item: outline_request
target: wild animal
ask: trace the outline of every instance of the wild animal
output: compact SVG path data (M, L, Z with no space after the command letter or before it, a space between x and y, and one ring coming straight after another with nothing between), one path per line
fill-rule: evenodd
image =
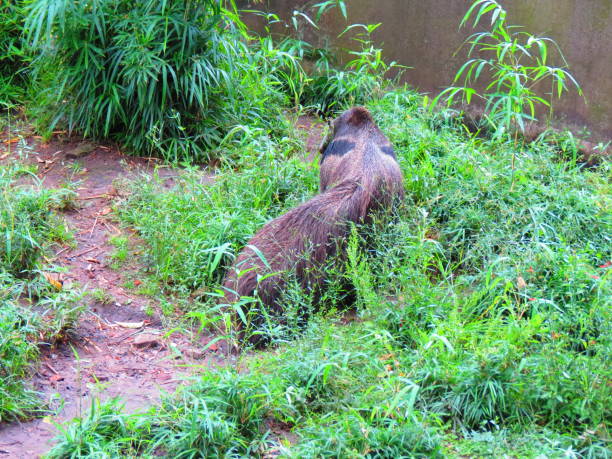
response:
M224 282L225 301L231 304L244 297L258 298L270 314L277 316L283 313L281 299L289 276L293 276L301 287L310 290L316 303L322 292L327 265L342 257L351 225L369 223L376 212L390 212L394 204L404 196L402 176L392 145L376 125L369 111L362 107L355 107L345 112L331 124L331 131L321 147L320 174L320 194L271 221L259 230L237 257Z

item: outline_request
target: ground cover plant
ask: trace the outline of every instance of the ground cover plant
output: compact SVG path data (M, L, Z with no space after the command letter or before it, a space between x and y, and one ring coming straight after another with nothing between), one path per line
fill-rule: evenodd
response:
M0 232L3 236L0 256L0 421L23 419L43 412L39 398L28 386L27 381L39 351L39 345L49 345L65 339L67 334L74 325L82 309L79 293L74 290L63 290L51 281L50 267L42 264L43 254L51 242L60 241L67 234L61 221L54 217L52 210L66 205L71 199L73 192L69 189L53 191L43 190L37 182L17 185L18 177L34 177L27 168L16 164L0 165Z
M610 395L609 375L610 347L610 220L609 165L604 163L594 170L558 157L554 146L541 142L524 147L517 155L515 172L508 165L508 156L515 153L513 142L467 136L452 118L430 115L421 96L405 88L389 92L368 104L378 123L393 142L406 179L407 202L394 221L381 224L384 230L369 235L370 250L364 250L355 233L348 249L346 275L356 287L357 320L346 326L334 310L312 317L307 326L286 321L291 333L275 333L275 351L242 356L240 369L211 372L144 414L113 413L108 419L123 427L110 433L97 410L71 426L50 457L75 451L75 438L96 438L91 451L120 451L124 454L138 454L262 456L278 450L282 457L450 457L510 454L519 457L548 456L609 457ZM225 267L218 256L194 257L195 253L228 253L265 221L314 192L314 172L298 162L284 162L286 170L263 180L264 189L284 183L289 191L283 204L263 193L265 206L252 206L255 196L247 191L256 181L245 180L274 158L269 144L259 141L250 147L269 154L268 160L245 162L237 172L222 171L212 187L205 188L189 173L171 190L154 194L140 183L119 211L125 221L135 225L148 241L153 270L168 269L151 235L169 239L177 222L213 220L230 221L238 205L260 222L232 234L213 223L180 239L182 247L167 251L179 257L178 264L197 264L205 290L212 290ZM293 287L287 294L287 310L308 304L308 293ZM195 278L175 268L169 269L176 281L193 290ZM199 316L207 327L219 310L205 301ZM212 235L221 252L209 245ZM216 202L233 202L234 206L218 206ZM291 441L282 439L291 430Z

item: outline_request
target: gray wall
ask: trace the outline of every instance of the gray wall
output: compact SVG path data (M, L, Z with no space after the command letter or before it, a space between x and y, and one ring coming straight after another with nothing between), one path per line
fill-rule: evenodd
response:
M525 26L526 31L551 37L558 43L570 65L570 69L585 91L586 102L574 91L556 103L556 118L577 129L586 125L598 140L612 140L612 0L502 0L502 4L508 9L508 23ZM340 46L346 45L346 39L336 40L336 35L350 23L383 23L374 36L377 42L383 45L385 58L412 67L404 75L404 80L422 91L434 93L451 83L455 73L465 59L464 55L452 56L460 44L473 30L469 28L458 29L458 25L471 2L464 0L346 0L349 18L347 23L339 13L329 15L323 22L322 33ZM293 9L305 4L305 0L267 0L253 6L260 9L268 9L288 19ZM276 27L277 33L283 29Z

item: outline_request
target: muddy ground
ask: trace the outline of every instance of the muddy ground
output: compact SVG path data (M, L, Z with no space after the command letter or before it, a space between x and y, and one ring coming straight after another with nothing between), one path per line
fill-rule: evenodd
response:
M49 450L57 433L56 425L86 413L94 397L102 400L120 396L129 412L145 410L160 399L163 392L172 392L191 377L215 367L231 364L235 358L221 345L206 346L213 336L177 333L167 336L167 328L155 299L124 288L125 281L137 279L142 267L134 260L119 269L111 268L111 255L115 250L108 240L113 236L128 237L132 246L139 245L138 238L127 229L119 227L113 216L112 206L122 198L117 186L118 181L132 179L141 174L157 173L169 188L180 171L163 165L159 160L124 155L116 146L95 144L57 138L46 144L30 136L27 141L30 152L24 160L37 165L39 178L45 188L57 188L69 182L79 181L75 209L60 212L75 236L75 244L57 248L52 263L67 270L59 279L67 289L72 283L90 291L97 290L104 293L103 298L86 297L87 308L69 342L52 347L41 347L41 358L32 380L35 389L41 392L41 399L49 403L52 413L48 416L21 423L0 424L0 457L35 458ZM295 125L304 133L306 150L303 158L309 161L316 160L323 125L308 117L300 117ZM12 160L19 155L9 151L6 141L0 144L0 162ZM211 174L215 171L204 170L203 174Z

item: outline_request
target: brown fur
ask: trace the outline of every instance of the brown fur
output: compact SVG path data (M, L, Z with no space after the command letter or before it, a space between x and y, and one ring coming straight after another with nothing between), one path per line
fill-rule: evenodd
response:
M276 312L282 312L279 300L286 282L286 273L293 273L302 287L312 289L316 296L321 289L324 277L322 268L328 260L333 259L343 248L352 223L368 222L374 211L391 208L393 201L403 197L402 175L389 141L378 128L365 108L358 107L347 111L334 121L331 141L323 147L320 171L320 194L265 225L249 242L247 246L237 257L225 280L226 301L232 303L244 296L258 296L264 304ZM254 248L265 258L265 263Z

